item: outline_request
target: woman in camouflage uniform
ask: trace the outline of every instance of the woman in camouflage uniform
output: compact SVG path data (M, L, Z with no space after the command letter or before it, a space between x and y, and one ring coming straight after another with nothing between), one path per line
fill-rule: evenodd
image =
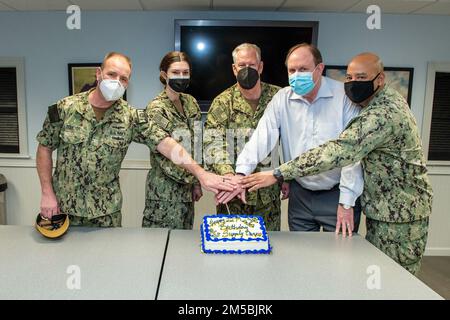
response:
M157 151L152 151L150 155L151 168L147 176L146 189L146 198L142 227L158 227L176 229L192 229L194 217L194 201L198 201L203 194L198 180L188 172L165 157ZM149 120L153 120L154 124L165 131L181 144L189 152L194 149L194 125L197 120L200 125L201 115L200 109L195 98L188 94L183 93L189 84L191 66L188 56L182 52L174 51L166 54L160 64L160 81L164 86L164 90L150 102L146 109Z

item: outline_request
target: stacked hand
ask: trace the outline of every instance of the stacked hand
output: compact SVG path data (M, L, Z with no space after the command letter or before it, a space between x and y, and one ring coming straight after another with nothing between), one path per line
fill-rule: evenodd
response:
M225 204L232 200L236 196L246 203L245 198L245 194L246 188L250 192L275 184L277 180L274 176L272 171L265 171L252 174L244 177L239 175L225 175L230 179L230 183L234 184L235 189L231 191L222 191L216 194L215 200L217 204L221 203ZM343 237L346 237L347 233L351 238L354 227L354 208L346 209L340 204L337 211L336 235L340 233L341 228ZM282 188L282 200L289 198L289 183L283 183Z
M216 193L215 200L217 206L219 203L224 204L228 203L230 201L236 197L237 197L244 203L246 203L245 194L245 190L242 186L241 183L242 175L226 174L225 177L229 178L231 183L235 184L236 186L235 190L231 191L222 191L217 194Z
M261 188L267 187L276 183L277 183L277 180L273 174L273 171L265 171L261 172L258 172L242 178L241 182L242 186L250 192L255 191Z
M233 183L229 177L220 176L203 170L197 177L202 187L209 191L214 192L212 193L218 194L221 190L230 192L235 190L237 187L236 183Z
M231 178L230 181L236 185L236 189L230 192L224 191L217 193L215 199L216 205L220 203L225 204L232 200L233 198L238 197L244 203L246 203L245 194L247 188L249 192L257 190L261 188L269 186L276 183L277 181L273 175L273 171L268 171L252 174L246 177L238 174L239 175L228 174L224 176ZM289 198L290 185L287 183L282 183L282 200Z

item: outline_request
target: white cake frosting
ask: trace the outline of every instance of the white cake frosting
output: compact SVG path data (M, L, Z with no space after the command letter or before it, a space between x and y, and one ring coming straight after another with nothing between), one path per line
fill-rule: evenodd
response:
M270 246L268 237L262 217L258 216L240 215L212 215L203 217L203 222L201 228L202 251L206 253L270 253Z

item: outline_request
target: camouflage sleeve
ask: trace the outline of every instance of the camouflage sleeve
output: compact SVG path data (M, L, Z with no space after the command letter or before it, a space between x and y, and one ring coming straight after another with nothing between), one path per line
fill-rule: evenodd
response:
M149 147L150 151L155 152L160 142L165 138L170 136L168 132L164 130L156 123L149 118L145 110L141 110L135 109L134 112L135 113L134 117L133 136L132 138L134 142L145 144Z
M230 173L235 174L227 148L229 147L226 138L227 120L228 118L226 109L226 105L222 101L214 100L208 112L205 124L205 131L203 144L204 150L205 163L216 173L220 175L224 175Z
M144 110L134 109L132 111L133 124L132 129L132 141L137 143L146 144L144 133L148 130L149 122ZM144 111L143 113L141 112Z
M165 175L178 183L183 184L199 184L198 180L191 174L183 168L175 164L170 160L161 155L158 158L158 162L159 166Z
M286 180L290 180L294 178L318 174L325 171L355 163L361 160L372 151L386 143L393 137L393 124L395 121L389 114L382 112L373 112L357 116L350 122L346 130L344 130L338 139L329 141L316 148L312 149L298 157L278 167Z
M173 180L179 183L184 184L193 184L197 179L191 174L186 170L180 166L176 165L173 161L167 158L162 155L156 150L151 150L158 155L157 159L161 169L165 175L169 177ZM149 118L149 122L153 123L153 136L157 136L164 133L164 138L160 139L158 143L166 137L171 136L174 128L172 122L168 118L164 111L164 109L157 106L152 106L147 108L147 115ZM151 108L151 112L149 112L149 108Z
M63 121L62 122L57 105L56 103L48 108L47 116L44 122L42 130L37 134L36 138L38 143L53 150L57 149L59 145L60 141L60 133Z

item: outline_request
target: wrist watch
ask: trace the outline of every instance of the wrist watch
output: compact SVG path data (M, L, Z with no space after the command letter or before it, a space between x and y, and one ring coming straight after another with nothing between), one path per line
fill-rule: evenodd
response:
M353 208L352 207L352 206L345 204L340 203L341 206L342 204L342 207L346 210Z
M279 168L275 168L273 172L273 176L276 178L279 183L283 183L284 182L284 178Z

